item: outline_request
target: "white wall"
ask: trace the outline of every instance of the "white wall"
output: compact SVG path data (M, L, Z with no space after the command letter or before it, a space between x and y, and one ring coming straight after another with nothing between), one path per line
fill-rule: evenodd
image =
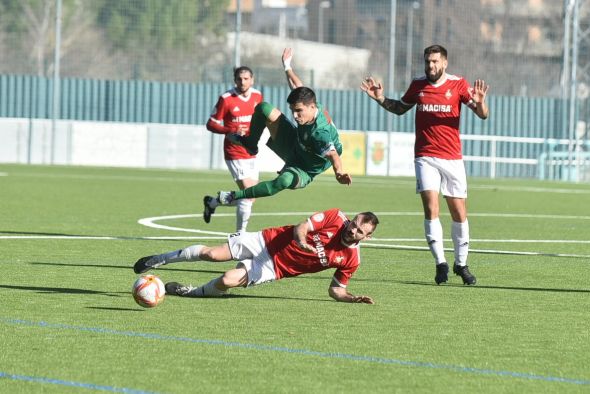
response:
M52 136L51 120L0 118L0 163L85 165L94 166L169 168L192 169L226 169L223 154L223 136L209 132L203 125L184 125L71 121L57 121L56 134ZM259 144L258 166L265 171L272 172L280 170L283 165L283 161L265 146L269 132L265 132ZM55 148L52 153L52 141Z

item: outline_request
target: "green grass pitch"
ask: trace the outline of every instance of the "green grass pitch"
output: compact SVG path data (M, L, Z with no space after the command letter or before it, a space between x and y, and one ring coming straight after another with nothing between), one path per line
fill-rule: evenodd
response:
M340 185L329 175L321 176L304 190L290 191L256 201L249 229L300 222L314 212L337 206L349 214L371 209L382 221L372 240L362 248L362 265L348 287L352 293L373 296L375 305L337 303L327 296L332 271L283 280L249 289L237 289L224 299L188 299L168 296L157 308L144 309L135 304L129 289L137 277L131 267L137 258L197 243L218 244L235 226L234 210L221 207L208 226L201 220L202 195L234 187L227 172L207 172L0 165L0 297L0 392L21 393L125 392L186 393L246 392L403 393L573 393L590 391L590 202L590 185L516 180L471 179L468 202L471 237L470 267L479 280L475 287L464 286L454 274L446 285L435 286L433 261L423 239L423 222L419 198L415 195L413 178L355 177L351 187ZM230 263L177 263L154 272L164 280L200 285L235 265ZM441 207L448 259L452 260L449 217L443 200ZM162 227L156 228L137 223L145 218Z

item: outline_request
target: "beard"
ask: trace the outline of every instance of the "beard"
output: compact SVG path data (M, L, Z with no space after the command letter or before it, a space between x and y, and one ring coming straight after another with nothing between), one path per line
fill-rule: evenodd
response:
M426 76L429 81L433 83L437 82L442 76L443 74L443 70L439 70L433 75L431 75L427 70L426 75Z

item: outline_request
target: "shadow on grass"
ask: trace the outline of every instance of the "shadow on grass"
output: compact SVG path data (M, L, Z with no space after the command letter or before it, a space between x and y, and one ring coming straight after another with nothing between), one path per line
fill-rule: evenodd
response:
M446 284L438 285L435 283L415 281L399 281L393 280L389 282L395 283L411 285L429 286L442 287L456 287L474 289L508 290L527 291L550 292L578 293L590 293L590 289L572 289L552 288L530 287L502 286L482 285L478 284L474 286L469 286L461 284Z
M147 309L145 308L126 308L108 307L91 307L93 306L84 308L89 309L103 310L110 311L125 311L138 312L142 312Z
M43 232L21 231L4 230L0 230L0 234L25 235L48 237L70 237L74 239L77 238L93 237L100 238L110 238L118 240L122 240L157 241L163 241L167 242L179 240L180 239L166 239L165 237L159 238L131 236L102 235L92 234L73 234L54 232Z
M254 295L246 294L229 294L219 297L181 297L174 295L166 295L177 298L182 298L190 300L197 300L216 301L232 299L270 299L287 300L304 301L327 302L335 302L334 300L327 298L324 299L295 297L277 296Z
M39 293L48 293L71 294L95 294L108 296L113 297L121 297L124 293L126 297L131 293L127 292L107 292L94 290L73 288L46 287L36 286L26 286L8 285L0 284L0 288L15 290L31 291Z
M79 237L86 236L88 235L74 234L61 233L49 232L41 232L19 231L8 231L0 230L0 234L4 234L25 235L50 236L58 236Z
M554 292L567 293L586 293L590 294L590 289L576 289L554 288L530 287L505 286L483 285L478 283L474 286L461 285L460 278L458 283L447 283L439 285L433 282L415 281L392 280L382 279L360 279L352 278L351 283L357 282L374 283L394 283L406 285L426 286L437 287L447 287L471 289L511 290L522 291ZM329 281L329 278L323 277L305 276L301 276L293 279L300 280L316 280Z
M38 265L62 266L71 267L108 268L128 270L133 271L133 265L125 266L112 265L100 264L79 264L59 263L37 262L29 262L29 264ZM144 274L155 273L160 273L168 271L173 272L203 273L222 274L227 270L204 270L188 269L172 268L166 267L159 268L156 270L149 271Z

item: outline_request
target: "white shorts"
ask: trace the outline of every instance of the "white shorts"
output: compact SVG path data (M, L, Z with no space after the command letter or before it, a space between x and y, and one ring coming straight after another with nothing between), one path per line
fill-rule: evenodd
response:
M261 232L240 232L228 235L228 243L233 259L239 261L236 267L244 267L248 275L247 287L252 286L276 280L276 278L273 259L268 252Z
M415 159L416 187L416 194L426 190L433 190L439 192L444 196L459 198L467 198L467 185L466 174L463 160L449 160L432 157L419 157Z
M236 181L246 179L250 179L259 180L259 171L256 163L256 159L239 159L237 160L225 160L227 166L235 182Z

